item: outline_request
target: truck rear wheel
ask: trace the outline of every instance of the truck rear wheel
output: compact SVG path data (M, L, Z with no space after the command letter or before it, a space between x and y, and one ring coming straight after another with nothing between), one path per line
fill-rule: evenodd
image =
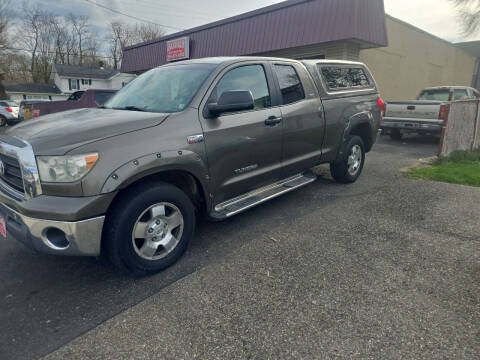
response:
M362 138L358 136L350 136L347 142L343 156L341 160L330 164L330 171L332 176L337 182L344 183L352 183L356 181L362 172L365 160L365 147Z
M172 265L182 256L194 234L195 218L194 206L188 196L180 189L172 185L164 183L147 183L129 190L117 201L112 206L112 210L107 216L104 234L104 248L111 262L119 269L137 275L144 275L158 272Z
M391 130L390 137L393 141L394 140L398 141L402 139L403 135L403 133L398 129L393 129L395 130Z

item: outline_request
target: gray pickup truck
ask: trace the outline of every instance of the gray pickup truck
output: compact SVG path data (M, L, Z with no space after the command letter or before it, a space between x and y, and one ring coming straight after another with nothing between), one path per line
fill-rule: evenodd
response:
M366 155L375 143L380 123L382 102L378 95L375 81L366 67L361 63L317 60L299 61L271 58L240 57L236 58L211 58L172 63L146 72L119 91L102 108L74 110L45 116L16 126L0 137L0 235L12 237L39 251L54 254L92 256L104 254L119 268L135 274L146 274L159 271L173 264L184 252L194 233L196 218L203 214L214 220L221 220L312 182L317 178L309 169L323 163L330 163L332 177L342 183L353 183L362 171Z
M475 89L469 87L453 86L446 86L425 88L419 95L416 101L398 102L388 102L386 105L386 111L382 122L381 127L385 133L390 135L393 140L400 140L404 133L413 132L423 135L431 134L438 135L441 133L444 122L448 117L449 111L449 103L452 101L476 99L480 98L480 93Z

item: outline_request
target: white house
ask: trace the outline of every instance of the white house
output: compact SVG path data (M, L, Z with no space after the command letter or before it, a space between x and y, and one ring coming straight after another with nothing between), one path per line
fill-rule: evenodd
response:
M77 65L59 64L54 64L52 68L51 78L53 81L63 94L70 94L76 91L92 89L107 89L118 90L135 78L137 76L132 74L122 73L118 70L110 69L106 69L102 67L86 67Z
M8 83L4 85L6 94L10 99L14 101L19 102L23 100L66 100L68 96L62 93L58 87L54 84L36 83L31 83L9 84Z

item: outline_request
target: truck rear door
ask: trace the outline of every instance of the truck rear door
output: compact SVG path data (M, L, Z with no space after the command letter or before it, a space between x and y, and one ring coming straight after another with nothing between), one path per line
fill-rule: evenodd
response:
M276 61L272 64L273 72L276 76L278 89L280 94L280 109L282 114L283 124L282 169L283 178L302 172L318 164L321 158L321 150L324 136L325 124L322 105L312 80L304 67L296 63Z

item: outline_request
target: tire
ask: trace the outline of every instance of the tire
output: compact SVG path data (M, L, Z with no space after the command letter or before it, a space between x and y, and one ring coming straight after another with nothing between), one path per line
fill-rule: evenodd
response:
M395 129L391 131L390 136L391 139L397 141L401 140L403 136L403 133L399 130L397 129Z
M362 172L365 161L365 148L363 140L358 136L350 136L346 143L345 151L341 160L330 164L330 171L333 178L340 183L354 183L358 178Z
M187 195L178 188L170 184L158 183L145 183L127 190L112 206L112 210L108 212L104 230L103 249L111 262L121 271L140 276L156 273L174 264L184 253L190 240L193 238L195 226L195 213L193 204ZM181 221L181 224L173 228L176 223Z
M6 126L7 124L7 120L4 116L0 115L0 127Z

